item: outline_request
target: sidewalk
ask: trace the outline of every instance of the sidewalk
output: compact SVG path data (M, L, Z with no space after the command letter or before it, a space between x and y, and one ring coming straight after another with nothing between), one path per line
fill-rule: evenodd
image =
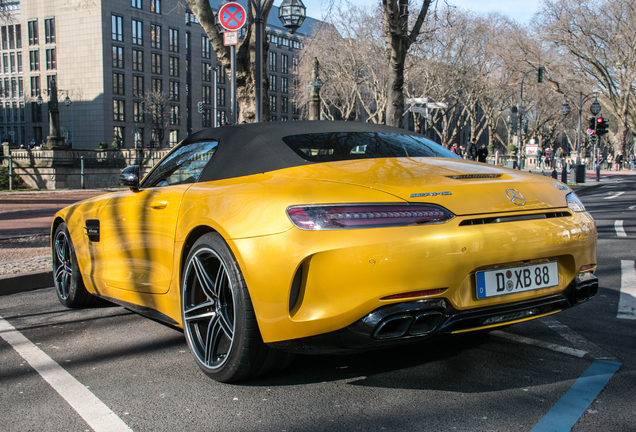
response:
M24 191L10 192L0 192L0 296L23 291L27 289L36 289L53 286L53 282L49 233L53 216L58 210L79 201L117 189L98 189L96 190Z

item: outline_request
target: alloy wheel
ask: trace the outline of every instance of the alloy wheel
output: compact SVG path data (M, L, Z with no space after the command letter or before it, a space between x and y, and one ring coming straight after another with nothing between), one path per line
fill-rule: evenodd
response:
M183 295L184 329L194 354L203 365L211 369L216 369L224 365L232 348L234 340L235 318L235 307L232 286L225 263L215 251L207 247L203 247L196 252L188 262L185 274Z
M69 238L64 231L59 231L55 237L54 246L55 255L54 266L54 275L55 285L59 295L64 300L68 299L70 293L72 277L72 264Z

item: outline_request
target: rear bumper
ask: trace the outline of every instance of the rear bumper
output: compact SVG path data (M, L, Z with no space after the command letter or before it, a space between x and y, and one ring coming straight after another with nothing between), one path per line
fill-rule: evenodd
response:
M595 296L598 290L598 280L592 273L585 273L577 276L563 292L530 300L463 311L455 310L447 300L441 298L398 303L381 307L349 326L337 331L310 337L267 344L272 347L287 351L309 353L342 353L369 350L416 342L437 336L469 332L504 326L549 315L585 302Z

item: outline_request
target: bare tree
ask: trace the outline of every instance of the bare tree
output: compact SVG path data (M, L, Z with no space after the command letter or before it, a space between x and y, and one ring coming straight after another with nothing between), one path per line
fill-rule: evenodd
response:
M401 126L404 109L404 77L406 57L412 44L417 41L423 24L433 0L424 0L415 21L409 30L410 21L409 0L382 0L382 6L384 17L384 23L383 27L386 45L386 52L389 64L389 70L387 87L388 101L386 111L386 125Z
M610 114L616 119L618 128L616 135L617 148L624 152L629 131L636 130L636 103L634 97L636 79L636 0L613 1L609 0L546 0L541 11L537 16L538 30L537 35L552 43L556 52L561 55L562 60L557 66L592 91L598 91L602 97L599 100L604 110L605 115ZM555 81L556 89L561 92L572 91Z
M152 132L152 139L159 147L165 138L165 134L171 122L171 115L168 95L160 91L148 91L144 98L144 111L146 123L150 125Z

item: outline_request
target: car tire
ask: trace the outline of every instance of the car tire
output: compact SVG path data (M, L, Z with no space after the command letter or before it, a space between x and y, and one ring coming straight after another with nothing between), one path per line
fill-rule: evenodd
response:
M62 223L58 227L55 232L52 244L52 258L54 282L58 298L61 304L69 308L80 308L92 306L99 302L99 298L94 296L87 291L80 272L75 251L66 223Z
M182 297L181 306L183 327L187 342L196 362L205 374L217 381L228 383L266 374L280 367L281 363L285 364L289 354L270 348L263 343L256 319L248 289L234 256L222 237L216 233L208 233L199 238L193 246L187 258L182 279Z

